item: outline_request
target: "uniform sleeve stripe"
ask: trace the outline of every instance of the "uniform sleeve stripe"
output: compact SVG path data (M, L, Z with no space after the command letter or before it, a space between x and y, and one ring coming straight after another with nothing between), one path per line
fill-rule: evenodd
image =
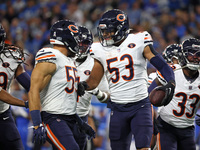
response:
M144 40L151 39L151 37L145 37Z
M37 60L43 59L44 58L55 57L54 53L53 55L48 55L42 56L36 59Z
M56 60L56 58L49 58L47 59L43 59L37 60L38 62L45 61L47 62L52 60Z
M48 54L52 54L52 52L43 52L45 53L41 53L37 55L36 54L36 58L40 56Z
M152 41L144 41L144 43L152 43L154 41L150 40Z

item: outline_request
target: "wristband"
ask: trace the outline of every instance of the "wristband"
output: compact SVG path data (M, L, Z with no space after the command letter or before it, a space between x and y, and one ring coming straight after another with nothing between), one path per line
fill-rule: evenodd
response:
M101 99L103 96L103 92L98 89L97 93L95 94L98 99Z
M40 112L40 110L34 110L30 111L30 112L33 123L33 126L39 126L42 122Z
M107 100L108 97L107 93L103 92L101 90L98 90L98 92L97 93L96 96L98 98L99 101L103 103L104 102ZM104 97L104 98L103 97ZM103 99L102 99L103 98Z
M104 98L102 100L98 100L103 103L103 102L107 101L108 96L107 93L104 92Z

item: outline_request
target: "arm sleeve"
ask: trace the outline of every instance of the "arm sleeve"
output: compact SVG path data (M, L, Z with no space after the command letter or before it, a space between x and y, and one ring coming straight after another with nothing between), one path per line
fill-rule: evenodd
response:
M174 73L173 70L165 61L158 53L156 56L150 59L150 63L163 75L164 79L168 82L172 80L175 81Z

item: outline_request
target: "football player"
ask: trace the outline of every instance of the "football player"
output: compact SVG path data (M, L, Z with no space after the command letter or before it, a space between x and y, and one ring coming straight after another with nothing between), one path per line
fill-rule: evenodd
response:
M87 135L91 138L95 136L94 130L86 123L80 119L76 113L77 99L77 81L78 83L77 70L74 61L75 54L79 54L79 37L80 33L78 28L73 21L65 20L60 20L53 24L50 30L50 43L53 44L53 48L43 48L37 52L35 60L35 66L32 73L31 78L31 85L29 93L29 106L30 112L34 127L34 131L33 140L36 143L44 143L46 139L46 130L47 132L47 139L52 145L53 149L80 149L75 139L76 136L74 130L78 125L80 130L84 130ZM40 114L40 108L41 110L41 117Z
M172 99L169 104L163 107L159 110L158 125L159 130L158 139L157 144L158 142L158 149L167 150L178 150L176 149L185 150L195 150L194 131L194 125L195 115L199 106L200 102L200 96L199 98L200 92L200 78L199 74L200 64L200 40L193 38L191 38L186 40L181 44L179 48L179 52L178 56L180 65L178 64L174 64L174 69L176 86L174 94ZM165 84L164 79L161 80L162 77L159 78L160 83Z
M146 31L137 33L130 32L129 27L129 22L126 14L122 10L114 9L104 13L99 22L98 29L98 34L100 43L92 43L91 52L96 60L90 76L85 82L81 82L79 85L80 94L84 93L82 89L92 90L99 84L104 72L108 80L111 99L107 103L109 108L111 108L111 113L109 131L109 136L112 149L129 150L132 137L134 134L136 149L146 150L150 149L151 138L153 133L152 112L151 104L148 98L147 83L147 60L149 60L164 76L168 83L164 88L168 91L169 100L173 94L173 90L175 88L174 75L173 71L159 54L153 49L153 41L150 34ZM166 89L172 89L171 91Z
M2 88L1 92L0 93L1 98L0 105L0 133L1 131L0 138L0 149L4 150L13 149L23 149L23 147L21 139L13 118L11 112L10 105L8 104L11 104L19 106L25 106L24 101L22 101L18 99L13 97L6 92L7 91L9 90L11 82L15 77L19 83L28 91L29 91L30 82L30 78L29 75L25 72L23 67L24 57L23 50L13 45L5 44L5 42L6 34L4 29L0 23L0 66L1 64L0 71L0 88ZM28 103L26 103L26 107L28 107Z
M80 55L77 55L76 63L76 67L78 71L79 80L82 81L84 81L89 77L94 64L94 59L90 56L89 51L93 42L93 39L92 34L87 28L83 26L79 26L80 34L81 34L80 37L80 48L79 46L80 51ZM106 79L104 75L98 87L95 89L91 91L85 92L85 94L83 96L78 98L77 109L77 113L81 118L83 121L87 122L91 103L92 95L95 95L101 103L106 103L109 98L109 92L108 94L109 89L108 88L108 84ZM83 150L85 146L86 142L86 135L83 133L77 137L77 141L80 147L80 150ZM96 140L96 139L97 138L93 139Z
M173 70L173 64L178 64L178 50L179 44L172 44L168 45L165 49L162 54L162 56L164 59L169 65ZM157 71L155 72L151 72L153 73L149 74L148 79L148 83L149 87L151 84L151 86L152 87L148 88L149 93L157 86L156 82L158 82L156 78L161 76L162 79L163 79L162 75L160 74L161 73ZM153 107L154 109L153 118L154 116L154 134L151 146L153 150L153 147L157 146L156 143L157 135L159 131L158 132L157 122L156 120L158 115L158 111L159 111L161 107ZM165 80L161 80L165 82L166 82ZM152 86L153 85L155 86Z

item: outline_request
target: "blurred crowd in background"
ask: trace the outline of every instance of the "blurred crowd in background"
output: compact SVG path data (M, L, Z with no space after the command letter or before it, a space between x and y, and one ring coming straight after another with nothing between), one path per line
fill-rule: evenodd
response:
M98 41L97 34L97 27L98 21L102 14L104 12L109 9L117 8L126 12L129 18L130 28L137 32L144 31L148 31L152 36L154 43L154 47L160 54L169 44L180 43L185 39L192 37L200 38L200 0L0 0L0 20L6 32L7 36L6 43L14 44L23 48L25 53L27 53L25 69L31 76L31 72L34 66L34 58L37 51L43 47L47 46L49 43L49 30L52 24L56 22L57 20L68 19L75 21L78 25L84 25L92 31L95 41ZM108 137L107 132L109 117L109 111L105 105L101 104L94 98L91 104L94 108L92 113L96 121L96 125L98 129L97 135L102 136L104 141L96 146L98 150L108 150ZM27 136L32 134L29 132L28 127L30 124L28 110L20 110L16 107L13 107L13 112L16 117L16 121L25 146L25 150L33 149L33 145ZM28 99L27 95L17 83L13 82L11 90L13 95L21 99ZM155 69L148 63L148 74Z

